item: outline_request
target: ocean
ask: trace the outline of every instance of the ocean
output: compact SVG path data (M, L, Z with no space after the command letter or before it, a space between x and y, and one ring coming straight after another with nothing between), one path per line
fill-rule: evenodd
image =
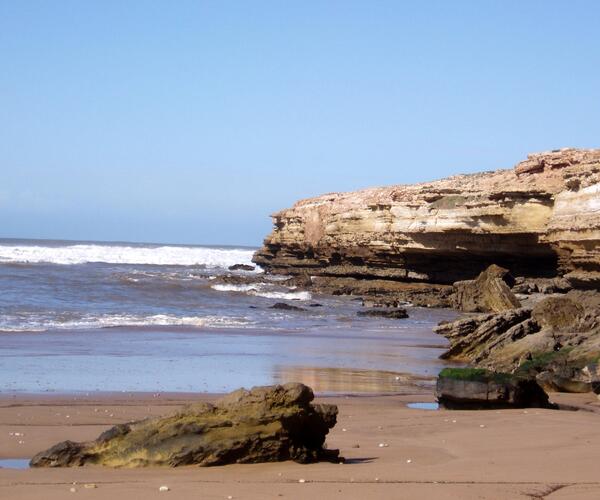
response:
M438 358L446 346L446 340L431 331L438 322L456 316L450 311L409 307L409 319L392 320L356 316L362 305L355 297L315 295L283 284L283 277L266 275L259 269L229 271L234 264L250 265L254 248L236 247L0 239L0 393L16 393L113 391L184 392L224 392L240 387L294 381L307 383L320 393L383 393L407 391L432 384L433 378L444 365ZM272 309L277 302L296 306L302 310Z

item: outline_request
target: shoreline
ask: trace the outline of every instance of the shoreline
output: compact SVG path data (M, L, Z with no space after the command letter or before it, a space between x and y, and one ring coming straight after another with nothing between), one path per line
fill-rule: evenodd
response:
M167 485L176 498L260 498L305 498L315 495L320 498L417 498L431 495L436 498L541 498L553 491L552 498L598 498L600 488L595 462L600 451L600 402L591 394L551 394L558 403L591 407L592 411L563 411L536 409L471 411L425 410L407 408L407 402L434 402L433 393L415 395L317 396L315 401L337 404L340 410L338 422L328 437L329 447L340 448L348 463L343 465L324 463L305 465L287 462L211 467L112 469L93 466L59 469L0 469L0 497L20 499L63 498L75 487L76 493L91 498L113 498L127 495L132 498L151 498L161 494L158 486ZM159 396L147 393L117 393L85 396L68 394L36 395L0 395L0 434L3 444L0 450L0 459L26 458L62 440L90 440L112 425L142 418L167 414L192 401L217 399L218 394L194 393L163 393Z

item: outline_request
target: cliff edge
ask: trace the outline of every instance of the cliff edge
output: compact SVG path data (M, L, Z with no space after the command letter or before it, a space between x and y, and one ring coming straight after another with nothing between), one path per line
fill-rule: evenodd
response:
M332 193L300 201L290 208L272 215L275 227L253 259L255 263L272 273L386 282L449 285L459 280L472 279L493 263L509 269L514 275L529 277L565 276L575 287L600 289L600 149L585 150L568 148L530 155L512 169L451 177L433 182L368 189L347 193Z

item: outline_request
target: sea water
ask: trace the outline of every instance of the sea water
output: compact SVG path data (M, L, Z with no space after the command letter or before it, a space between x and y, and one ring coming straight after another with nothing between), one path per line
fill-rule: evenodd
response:
M398 392L413 384L428 384L444 365L438 359L447 342L431 330L441 320L454 317L451 311L410 308L408 319L396 320L359 317L355 314L363 306L353 297L320 296L285 285L282 277L266 275L260 271L229 271L233 264L251 265L254 248L116 243L19 240L0 240L0 392L145 391L189 391L222 392L241 387L299 380L322 392ZM224 274L256 278L242 284L222 283ZM277 301L300 307L303 311L271 309Z

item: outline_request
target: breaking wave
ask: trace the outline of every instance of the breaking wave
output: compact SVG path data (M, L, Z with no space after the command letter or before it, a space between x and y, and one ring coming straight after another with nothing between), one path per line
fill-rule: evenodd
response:
M219 291L236 292L247 293L254 296L266 298L288 300L311 300L312 297L309 291L270 291L265 289L265 285L257 284L217 284L210 287L213 289Z
M254 251L250 249L220 248L181 246L144 246L81 244L60 246L22 245L0 245L0 263L23 263L27 264L46 263L66 265L93 263L156 265L204 266L211 268L227 268L235 264L243 264L252 265L251 259Z
M311 296L310 292L303 291L295 292L270 292L266 291L262 292L258 291L251 294L261 297L276 299L297 300L301 300L305 301L307 300L311 300L312 296Z
M181 317L167 314L159 314L146 316L142 315L118 314L107 314L102 316L87 315L77 319L64 320L47 318L30 318L26 321L13 322L7 317L0 324L0 331L7 332L40 332L52 330L70 330L93 329L124 327L140 327L153 326L176 327L181 326L188 327L223 328L238 328L251 324L247 319L239 318L212 316L185 316Z

